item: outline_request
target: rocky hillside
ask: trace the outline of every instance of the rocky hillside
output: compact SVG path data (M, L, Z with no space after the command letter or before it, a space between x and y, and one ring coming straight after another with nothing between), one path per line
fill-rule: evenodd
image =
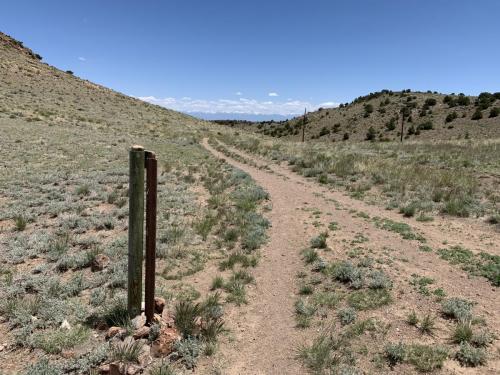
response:
M160 129L162 125L170 125L177 124L185 126L199 124L199 121L191 117L137 100L75 76L70 71L65 72L42 62L42 57L27 48L20 42L0 32L0 119L21 120L35 123L40 121L54 125L58 124L67 126L76 125L98 129L103 128L118 127L124 131L139 131Z
M356 99L350 103L341 104L338 108L320 109L307 115L305 136L306 140L339 141L362 141L366 140L377 141L386 141L399 140L401 133L401 124L404 116L404 126L403 135L405 139L446 139L468 138L483 139L500 137L500 93L483 93L476 97L453 93L446 95L435 92L413 92L409 90L398 92L383 90ZM298 140L302 138L303 116L286 121L272 122L219 121L220 124L253 131L275 137Z

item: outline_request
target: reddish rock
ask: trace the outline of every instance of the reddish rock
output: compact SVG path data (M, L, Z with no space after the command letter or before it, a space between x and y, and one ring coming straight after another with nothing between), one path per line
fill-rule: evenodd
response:
M132 326L136 329L138 329L144 326L146 322L146 318L144 314L142 314L135 317L135 318L131 320Z
M92 272L101 271L109 265L110 261L109 257L103 254L100 254L96 255L92 263L91 268Z
M146 326L144 326L134 331L133 336L134 339L139 339L148 337L150 332L150 327Z
M61 356L66 359L74 358L76 355L74 351L65 349L61 351Z
M109 328L109 329L106 334L106 339L109 339L116 336L121 337L125 336L126 334L126 329L119 327L115 327L116 326Z
M168 311L169 310L164 310L162 313L162 323L168 327L172 328L175 326L175 322L173 314Z
M165 299L160 297L155 297L154 300L154 308L156 313L158 314L162 314L163 311L166 303Z
M154 357L163 357L173 352L175 342L181 338L176 328L165 327L160 330L159 338L153 342L151 348L151 355Z
M98 373L101 374L106 374L104 375L110 374L110 365L108 364L102 364L98 369Z

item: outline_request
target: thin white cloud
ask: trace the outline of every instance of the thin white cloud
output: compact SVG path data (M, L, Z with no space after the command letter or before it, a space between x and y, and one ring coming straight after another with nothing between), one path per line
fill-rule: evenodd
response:
M87 60L86 59L85 57L78 57L78 60L83 62Z
M268 96L273 97L277 97L279 96L278 93L274 92L270 92L269 94L268 92Z
M170 97L164 98L157 98L153 96L144 96L137 99L178 111L189 113L197 112L210 113L230 113L260 115L298 115L303 113L305 108L309 111L314 111L321 107L337 107L338 103L332 101L321 103L314 103L307 101L296 100L282 101L260 101L253 99L243 98L239 98L235 100L229 99L203 100L205 99L177 98Z
M242 96L243 94L243 93L239 91L234 94L237 96Z

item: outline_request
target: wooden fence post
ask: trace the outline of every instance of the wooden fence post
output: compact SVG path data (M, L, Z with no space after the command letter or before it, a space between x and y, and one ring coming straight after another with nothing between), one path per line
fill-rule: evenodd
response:
M128 312L131 317L135 317L141 313L142 291L142 273L143 253L144 239L143 241L144 225L144 178L145 156L144 147L136 145L130 149L129 156L129 213L128 236L128 295L127 304Z
M146 324L150 325L153 321L155 309L154 299L155 287L155 269L156 247L156 226L157 204L157 161L154 153L146 151L146 173L147 171L146 184L147 189L146 198L146 250L145 273L145 306Z

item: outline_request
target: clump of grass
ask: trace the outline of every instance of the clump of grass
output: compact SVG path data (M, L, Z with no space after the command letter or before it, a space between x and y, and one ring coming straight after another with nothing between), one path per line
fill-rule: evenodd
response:
M227 302L231 302L236 304L238 306L242 305L247 303L246 295L245 284L242 280L233 279L226 283L224 288L228 294L227 298Z
M358 310L365 310L374 309L388 304L392 302L392 298L389 292L385 289L370 289L366 290L355 291L348 296L348 302L350 306L355 308Z
M174 345L175 350L182 359L182 361L188 369L193 369L195 366L198 358L202 352L202 344L197 338L193 337L189 337L176 342Z
M139 357L142 351L143 343L139 340L136 341L132 339L117 343L111 347L110 354L110 358L114 361L125 363L139 363Z
M306 264L310 264L314 262L319 259L319 256L316 250L311 248L307 248L309 249L305 249L302 253L303 258Z
M493 255L483 252L476 254L469 250L460 246L454 246L448 249L439 249L438 252L441 258L448 261L452 264L461 265L461 268L471 274L485 277L495 286L500 286L500 255Z
M442 312L445 317L453 319L460 321L470 321L472 318L472 303L468 301L458 298L451 298L446 300L442 304Z
M50 363L48 358L42 358L34 364L30 365L26 370L25 375L59 375L62 371L60 367L55 364Z
M76 188L76 194L80 196L86 196L90 194L90 189L88 185L81 185Z
M236 264L241 264L241 266L245 268L250 267L256 267L258 259L254 256L251 256L239 253L232 253L227 260L221 262L219 266L219 270L223 271L227 269L233 269Z
M14 217L15 229L18 231L23 231L26 229L27 223L27 219L22 215L17 215Z
M317 236L312 238L310 242L311 247L314 248L321 249L325 249L327 246L326 240L328 236L328 233L326 232L322 232L324 233L321 233Z
M406 321L409 325L413 326L417 326L419 322L419 319L415 311L412 311L407 317Z
M343 261L333 266L332 275L335 280L345 283L348 283L352 288L357 289L361 288L364 283L364 278L362 269L353 265L352 263Z
M412 228L408 224L404 223L396 222L389 219L385 219L375 218L375 222L376 226L382 229L394 232L399 233L403 239L412 240L417 240L421 242L425 242L425 238L419 234L413 232Z
M149 371L149 375L176 375L176 373L174 369L170 366L168 362L163 361L156 365Z
M487 359L484 349L480 348L476 348L472 346L466 342L462 342L459 349L455 355L455 359L463 366L468 367L475 367L486 364Z
M308 284L302 284L299 289L299 294L304 295L311 295L314 291L314 289L312 285Z
M219 276L215 276L211 284L210 290L214 290L221 289L224 287L224 279L222 276L218 275Z
M494 338L492 334L486 331L482 331L474 334L473 335L470 341L474 346L479 347L486 347L490 345L493 341Z
M209 214L208 214L204 216L204 217L193 223L193 227L196 233L201 236L204 241L206 241L210 232L214 226L217 222L217 218L216 217Z
M394 367L396 364L401 363L405 360L406 356L406 348L404 344L400 342L401 343L395 344L389 344L385 347L384 354L391 367Z
M419 327L418 327L421 333L425 334L432 335L435 328L435 317L434 317L429 314L428 314L423 317Z
M368 287L372 289L390 289L392 286L392 282L388 276L382 271L378 270L374 270L376 271L372 271L369 275L369 278Z
M416 205L411 203L407 205L400 208L400 213L403 214L404 217L412 217L415 215L416 211Z
M295 304L295 308L297 327L301 328L305 328L310 326L311 321L312 317L316 312L316 308L314 305L306 303L303 299L298 299Z
M453 333L451 337L452 342L459 344L465 342L470 342L473 336L472 324L469 320L465 322L459 322L455 327Z
M64 349L69 349L87 340L90 332L87 328L79 326L69 330L61 329L40 332L35 334L33 338L33 345L35 348L39 348L50 354L58 354Z
M416 344L412 344L407 350L407 361L414 366L418 371L425 372L429 372L433 371L442 367L444 362L448 356L448 352L445 348L438 346L432 346Z
M174 318L175 324L180 333L185 337L192 336L196 328L196 321L197 317L201 315L201 307L199 303L194 303L190 301L181 301L175 306L174 313Z
M356 320L357 314L356 310L353 308L349 308L349 307L340 310L337 315L342 325L347 325L352 323Z
M299 351L298 357L303 361L305 365L315 373L320 374L326 369L330 368L336 363L336 359L333 354L332 350L333 346L331 340L328 336L322 335L314 339L313 343L309 346L303 346Z
M342 298L342 296L334 292L326 291L316 292L312 297L312 301L314 305L315 306L320 307L333 308L338 305Z

